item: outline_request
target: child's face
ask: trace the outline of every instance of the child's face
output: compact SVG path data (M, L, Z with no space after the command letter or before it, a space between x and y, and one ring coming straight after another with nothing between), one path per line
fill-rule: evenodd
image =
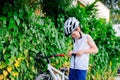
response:
M76 38L79 39L80 37L79 31L73 31L71 35L72 38Z
M72 38L76 38L79 39L81 37L79 33L80 32L80 28L79 27L77 28L72 32L71 36Z

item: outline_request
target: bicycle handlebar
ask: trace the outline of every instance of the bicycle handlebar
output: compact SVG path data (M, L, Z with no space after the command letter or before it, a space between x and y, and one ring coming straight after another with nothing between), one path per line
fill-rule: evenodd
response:
M47 56L45 56L41 54L38 56L37 55L37 59L44 58L49 59L47 58L58 57L64 57L66 55L62 54L54 54Z
M53 54L51 55L45 57L47 58L58 57L64 57L64 54Z
M62 57L66 56L63 54L56 54L56 56Z
M76 55L75 52L74 54L73 52L72 55L75 59Z
M40 54L40 55L36 57L37 62L38 61L42 59L46 59L48 63L50 62L49 58L58 57L64 57L66 55L64 54L54 54L47 56L46 56L42 54ZM72 53L72 56L76 57L76 54L74 53Z
M72 53L72 56L76 56L76 54L74 53Z
M42 59L46 59L49 64L50 62L49 58L58 57L64 57L64 54L54 54L47 56L45 56L41 54L39 56L38 55L36 59L38 60Z
M37 56L37 59L43 58L47 58L58 57L64 57L66 55L64 54L54 54L47 56L40 54L41 55ZM77 55L75 53L71 53L73 54L71 55L75 57Z

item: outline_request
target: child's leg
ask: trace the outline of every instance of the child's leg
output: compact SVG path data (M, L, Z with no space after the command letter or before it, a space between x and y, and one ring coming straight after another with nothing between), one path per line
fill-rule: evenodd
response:
M78 80L86 80L87 70L77 70L76 73L77 77L76 75L77 79Z
M77 80L76 77L76 70L75 69L71 69L70 67L69 78L68 80Z

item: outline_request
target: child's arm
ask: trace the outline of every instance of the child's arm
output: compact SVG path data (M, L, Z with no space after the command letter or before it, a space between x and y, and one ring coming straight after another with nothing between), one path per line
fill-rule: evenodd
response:
M87 42L90 47L89 49L85 49L77 52L76 54L79 56L84 53L91 54L93 54L98 53L98 49L95 43L90 35L88 35L87 38Z
M98 53L98 49L94 41L90 35L88 35L87 40L88 44L90 47L90 49L88 49L84 50L84 53L93 54Z

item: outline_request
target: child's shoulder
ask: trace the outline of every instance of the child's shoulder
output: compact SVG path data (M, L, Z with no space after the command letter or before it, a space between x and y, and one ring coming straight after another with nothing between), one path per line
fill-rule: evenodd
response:
M83 34L87 37L90 37L90 35L88 34Z
M90 34L85 34L85 37L88 38L92 38Z

